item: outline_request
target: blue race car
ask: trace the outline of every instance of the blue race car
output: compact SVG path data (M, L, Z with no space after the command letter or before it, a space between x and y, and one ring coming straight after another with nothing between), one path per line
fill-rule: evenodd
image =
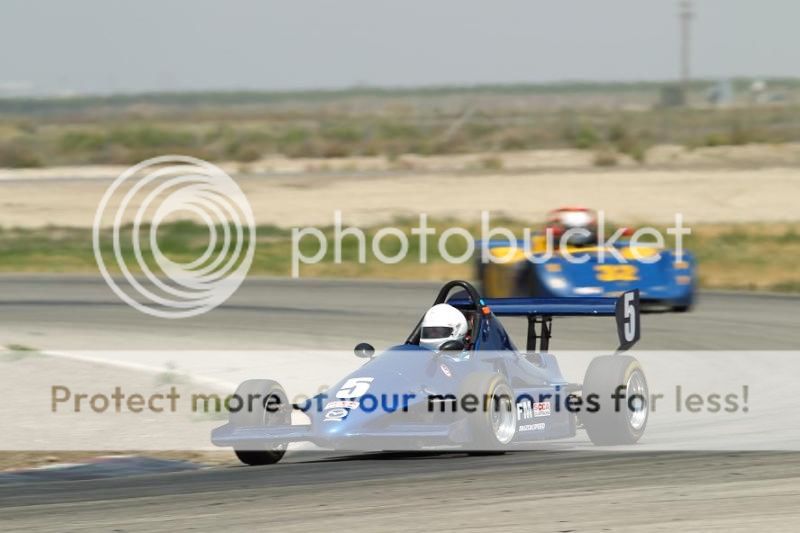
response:
M282 458L289 443L304 441L335 450L387 450L454 449L477 453L499 453L524 443L573 437L583 427L594 443L605 445L636 443L644 432L648 416L648 389L644 373L635 358L620 354L638 341L640 334L639 296L635 290L613 298L531 299L482 299L472 284L457 280L443 285L433 305L447 303L463 314L470 329L462 340L449 341L437 352L420 345L422 319L404 343L374 357L374 349L364 342L356 347L356 355L369 361L325 392L300 405L291 405L282 386L272 380L248 380L240 385L229 403L229 422L213 431L211 440L216 446L232 447L240 461L250 465L274 464ZM615 316L620 344L616 354L596 357L588 367L583 384L570 383L563 377L555 357L549 351L553 317L566 316ZM526 318L528 327L526 351L518 350L499 320L501 316ZM293 426L290 414L300 408L308 417L311 423Z
M696 288L695 260L691 253L685 252L678 258L675 251L644 245L633 246L629 240L619 240L609 244L597 244L596 239L596 220L593 212L584 208L569 207L551 212L547 228L557 240L567 229L585 231L586 239L575 239L562 249L557 241L548 248L546 234L534 234L531 242L489 241L485 243L479 242L477 249L481 250L476 262L476 275L484 295L489 298L528 297L561 297L614 296L633 289L639 289L642 303L647 309L668 309L679 312L689 311L694 304ZM484 244L487 253L483 253Z

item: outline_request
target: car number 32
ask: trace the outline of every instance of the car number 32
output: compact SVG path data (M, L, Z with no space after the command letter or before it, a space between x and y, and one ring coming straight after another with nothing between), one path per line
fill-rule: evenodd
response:
M637 266L624 264L622 265L597 265L594 268L597 273L596 280L604 282L614 282L618 281L625 282L636 281L639 279Z

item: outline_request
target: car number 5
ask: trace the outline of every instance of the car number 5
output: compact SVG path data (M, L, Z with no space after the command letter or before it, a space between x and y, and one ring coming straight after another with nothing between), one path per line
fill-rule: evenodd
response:
M351 378L347 380L336 394L336 398L343 399L358 398L366 394L374 378L370 377L363 377L359 378Z
M632 342L636 336L636 309L634 305L634 300L635 294L632 292L628 292L624 294L624 316L625 320L624 329L624 337L627 342Z

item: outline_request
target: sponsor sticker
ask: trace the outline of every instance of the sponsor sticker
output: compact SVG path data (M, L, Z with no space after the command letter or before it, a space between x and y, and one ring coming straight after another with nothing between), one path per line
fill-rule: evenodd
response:
M339 408L348 409L355 409L359 407L359 402L353 401L339 400L341 401L332 401L327 404L324 409L326 410Z
M546 417L551 415L551 404L548 400L547 402L539 402L533 404L533 417Z
M545 423L534 423L536 424L521 425L518 430L519 432L542 431L545 429Z
M325 413L325 421L336 421L338 422L342 420L348 415L349 411L343 408L335 408L330 410Z
M538 417L547 417L551 415L551 402L548 401L544 402L539 402L533 403L529 400L524 400L517 403L518 420L526 420Z
M525 420L529 419L533 417L531 403L528 399L517 403L518 419L521 420Z

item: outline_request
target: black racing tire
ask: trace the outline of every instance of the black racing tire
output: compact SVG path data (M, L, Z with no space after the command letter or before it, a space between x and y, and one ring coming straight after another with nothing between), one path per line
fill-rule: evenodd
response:
M646 427L649 413L649 391L644 373L639 363L634 357L623 355L598 356L591 362L586 372L582 391L582 395L587 406L593 405L589 397L594 396L600 408L591 413L588 409L581 412L580 419L584 426L591 441L597 445L617 445L634 444L643 436ZM619 386L623 388L624 397L617 402L613 397ZM629 409L629 400L635 395L640 397L631 400L634 410Z
M469 376L464 382L459 401L469 394L477 396L479 400L479 405L475 412L464 413L471 440L467 446L469 455L485 455L502 454L515 437L517 428L516 407L514 393L504 377L500 374L488 373L480 373Z
M236 427L263 427L273 425L291 424L291 409L284 389L280 384L272 380L253 379L241 383L237 388L235 394L242 408L235 411L231 411L229 415L229 423ZM247 465L256 466L275 464L282 459L286 451L287 444L283 443L275 448L262 450L254 449L240 449L234 448L234 453L241 462ZM270 409L266 408L270 401Z

